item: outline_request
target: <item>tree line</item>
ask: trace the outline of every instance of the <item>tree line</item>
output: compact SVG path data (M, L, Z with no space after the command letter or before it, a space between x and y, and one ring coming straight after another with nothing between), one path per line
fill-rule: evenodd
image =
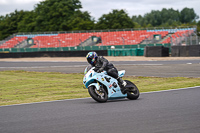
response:
M200 31L200 21L197 21L199 17L195 12L193 8L185 8L180 11L178 10L174 10L173 8L169 9L163 8L161 11L157 10L153 10L149 13L147 13L143 16L139 15L130 17L126 11L122 9L120 10L114 9L107 14L103 14L97 21L92 17L88 11L81 11L82 6L80 0L47 0L40 2L34 6L34 10L30 11L19 10L21 11L16 10L4 16L0 16L0 40L4 39L10 35L14 33L23 32L35 32L58 31L62 31L85 30L90 30L113 29L136 28L159 27L166 27L187 26L198 25L198 31Z

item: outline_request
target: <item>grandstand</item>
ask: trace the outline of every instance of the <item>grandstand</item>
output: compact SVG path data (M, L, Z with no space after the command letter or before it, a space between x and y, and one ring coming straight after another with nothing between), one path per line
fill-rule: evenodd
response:
M95 32L73 33L59 33L55 34L51 33L45 34L22 34L24 35L19 34L6 41L1 41L4 43L0 43L0 49L9 48L23 48L27 47L32 48L47 48L66 47L87 46L95 45L98 46L122 45L134 45L139 44L156 43L163 44L168 43L175 44L179 44L183 43L186 39L188 37L196 33L196 28L181 28L179 29L168 29L140 30L134 30L112 31ZM34 44L30 45L27 41L29 39L33 39L34 43Z
M11 40L5 41L1 46L0 44L0 48L13 48L18 45L22 42L28 38L29 37L24 36L22 37L18 37L16 36L10 39Z

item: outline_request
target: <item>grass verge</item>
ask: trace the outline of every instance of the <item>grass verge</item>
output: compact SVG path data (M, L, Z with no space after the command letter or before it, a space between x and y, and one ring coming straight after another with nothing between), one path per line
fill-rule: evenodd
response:
M87 89L83 89L82 78L83 80L83 73L75 74L68 74L48 72L38 72L16 71L0 71L0 106L7 105L38 102L47 101L80 98L89 97ZM200 86L200 78L173 77L164 78L156 77L135 77L127 76L122 79L130 80L135 83L139 87L140 92L144 92L164 90L181 88L197 86Z

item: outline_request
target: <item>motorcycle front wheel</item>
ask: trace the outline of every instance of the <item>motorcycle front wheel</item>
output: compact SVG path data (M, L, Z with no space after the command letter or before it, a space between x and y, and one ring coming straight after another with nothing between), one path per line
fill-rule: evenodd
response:
M126 91L127 89L127 98L131 100L135 100L138 99L138 98L140 94L139 90L135 84L130 81L126 80L125 80L127 84Z
M94 86L90 86L88 89L88 91L91 97L96 101L102 103L107 101L108 100L108 96L106 91L104 89L96 90L98 89Z

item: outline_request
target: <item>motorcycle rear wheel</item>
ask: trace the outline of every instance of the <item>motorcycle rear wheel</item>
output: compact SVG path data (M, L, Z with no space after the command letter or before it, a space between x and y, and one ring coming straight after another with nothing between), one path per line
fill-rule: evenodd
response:
M128 86L130 87L126 87L127 92L126 90L127 94L127 98L131 100L135 100L138 99L138 98L140 94L139 90L135 84L130 81L126 80L125 80L127 84L127 86Z
M108 96L106 91L103 89L102 88L99 92L95 86L90 86L89 88L88 86L88 91L91 97L96 101L102 103L107 101L108 100Z

